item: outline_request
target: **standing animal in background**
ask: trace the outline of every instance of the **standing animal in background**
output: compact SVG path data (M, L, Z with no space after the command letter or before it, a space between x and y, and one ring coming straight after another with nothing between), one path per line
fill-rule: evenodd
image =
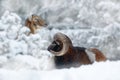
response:
M104 56L102 52L95 48L89 48L89 49L82 47L74 47L69 37L64 34L60 33L56 33L54 36L54 40L53 40L52 44L50 44L49 48L48 46L48 51L49 51L53 54L55 55L54 58L56 68L64 68L77 67L84 64L91 64L95 61L106 61L106 57Z
M26 19L25 23L25 27L26 26L30 29L30 33L35 34L35 31L40 28L43 27L47 26L46 22L40 17L36 15L34 15L30 16L30 17Z

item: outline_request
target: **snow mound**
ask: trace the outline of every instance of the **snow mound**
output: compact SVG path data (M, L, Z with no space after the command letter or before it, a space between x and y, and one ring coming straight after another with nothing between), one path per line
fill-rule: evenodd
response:
M12 70L0 69L0 80L120 80L119 71L120 73L120 61L110 62L111 61L107 61L105 62L101 62L99 63L95 62L94 64L90 65L84 65L79 68L63 69L59 70L45 71L27 70L24 69L20 70Z

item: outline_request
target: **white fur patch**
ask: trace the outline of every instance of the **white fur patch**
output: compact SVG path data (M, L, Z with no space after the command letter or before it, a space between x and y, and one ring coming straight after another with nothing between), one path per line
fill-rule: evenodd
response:
M88 49L85 50L85 51L87 54L91 62L94 62L96 60L95 55L93 52Z

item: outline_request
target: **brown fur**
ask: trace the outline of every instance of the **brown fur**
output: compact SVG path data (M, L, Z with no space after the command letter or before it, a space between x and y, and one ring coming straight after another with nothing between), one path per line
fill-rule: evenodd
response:
M25 26L26 26L30 29L30 33L35 34L35 32L37 29L47 25L45 21L43 19L36 15L32 15L31 18L27 18L25 22Z
M55 39L52 44L48 47L48 51L49 51L51 52L55 55L54 60L55 60L55 64L57 68L61 68L68 67L66 68L73 67L77 67L84 64L91 64L93 63L90 59L88 54L86 52L87 49L89 51L91 55L94 54L95 54L95 61L105 61L106 59L106 58L103 54L102 52L95 48L85 49L87 48L79 47L75 47L73 46L71 40L65 35L60 33L56 33L58 34L54 36L54 40ZM59 48L64 46L65 44L69 44L67 45L68 49L69 50L65 50L65 53L61 55L57 55L60 54L61 54L61 50L64 50L62 49L59 51ZM64 44L60 43L63 42L64 42ZM57 51L53 52L51 51ZM55 50L57 50L58 48L58 51ZM59 53L56 53L56 52L58 52ZM63 38L60 38L61 37ZM58 43L60 44L57 44Z
M90 51L92 51L95 55L96 61L99 61L97 62L102 61L106 61L106 57L104 56L102 52L95 48L91 48Z
M86 55L85 49L84 49L80 47L72 47L74 48L69 48L68 52L66 53L62 56L55 56L55 63L57 68L62 68L67 67L68 68L73 67L77 67L84 64L91 64L92 63L89 59L87 53Z

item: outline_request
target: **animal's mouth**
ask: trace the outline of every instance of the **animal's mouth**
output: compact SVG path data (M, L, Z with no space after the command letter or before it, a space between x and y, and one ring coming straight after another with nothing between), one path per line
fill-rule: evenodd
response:
M62 50L62 47L61 43L57 41L53 41L51 45L48 47L48 51L51 51L58 52Z

